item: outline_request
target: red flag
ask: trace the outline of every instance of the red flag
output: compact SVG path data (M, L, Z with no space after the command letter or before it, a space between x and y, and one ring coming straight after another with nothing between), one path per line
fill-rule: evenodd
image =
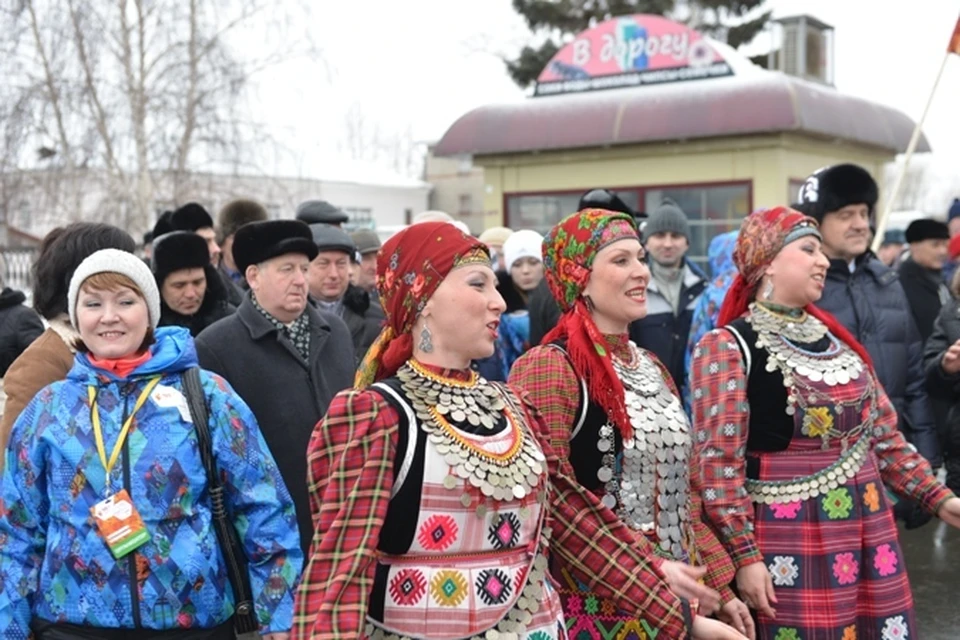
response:
M958 18L958 21L950 41L948 48L948 52L953 53L960 55L960 18Z

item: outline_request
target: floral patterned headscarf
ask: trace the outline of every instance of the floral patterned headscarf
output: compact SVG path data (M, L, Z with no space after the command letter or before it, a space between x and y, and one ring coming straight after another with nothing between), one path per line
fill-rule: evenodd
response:
M583 297L583 291L589 281L593 261L600 250L616 241L630 238L640 240L634 219L630 215L599 209L585 209L563 219L545 237L543 247L545 274L549 287L563 313L556 327L544 337L542 343L563 342L577 377L586 381L589 398L603 408L609 420L618 426L623 434L627 436L633 431L625 407L625 391L615 371L603 336L597 327Z
M743 220L733 258L739 272L724 299L717 323L717 327L723 327L746 313L750 303L755 298L757 289L766 269L786 245L802 237L812 235L820 239L817 220L788 207L780 206L753 212ZM823 322L831 332L857 353L868 367L872 367L872 361L867 351L845 327L830 314L809 303L804 310Z
M424 222L407 227L386 241L377 254L377 287L386 317L386 325L367 353L357 372L355 387L362 388L378 380L391 376L412 356L413 344L411 333L416 319L440 284L453 269L468 264L490 264L489 251L485 245L448 222Z

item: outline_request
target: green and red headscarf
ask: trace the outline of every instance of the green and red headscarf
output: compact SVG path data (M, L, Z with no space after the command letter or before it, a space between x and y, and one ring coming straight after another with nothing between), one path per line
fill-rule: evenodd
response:
M448 222L424 222L407 227L387 240L379 251L377 261L377 287L386 317L386 325L363 359L355 379L355 387L362 388L378 380L392 376L413 354L412 330L417 317L442 281L455 268L469 264L490 264L489 251L485 245Z
M723 327L746 313L751 302L755 299L758 286L767 268L786 245L804 236L813 235L820 239L817 220L787 207L780 206L753 212L744 219L733 256L738 274L726 295L718 317L717 326ZM872 366L870 357L866 350L835 317L810 303L804 310L824 323L832 333L844 342L859 355L868 366Z
M565 218L549 231L543 241L543 259L548 286L563 312L557 326L544 337L543 344L562 340L577 376L586 381L589 399L597 403L606 413L609 420L626 435L632 431L625 404L625 391L616 373L603 336L594 321L583 296L583 291L589 280L593 262L598 252L612 243L627 238L640 239L634 219L628 215L600 209L585 209Z

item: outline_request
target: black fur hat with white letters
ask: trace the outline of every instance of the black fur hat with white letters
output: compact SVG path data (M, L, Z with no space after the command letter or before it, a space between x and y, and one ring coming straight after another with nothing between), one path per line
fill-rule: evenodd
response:
M870 173L862 167L854 164L838 164L820 169L806 179L799 191L799 203L803 205L802 212L822 222L825 215L852 204L866 204L872 217L879 195L878 185Z

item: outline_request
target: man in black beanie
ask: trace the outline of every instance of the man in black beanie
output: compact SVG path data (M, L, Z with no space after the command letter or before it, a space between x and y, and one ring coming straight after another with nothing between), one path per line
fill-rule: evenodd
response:
M934 322L939 314L941 307L952 298L942 278L942 270L948 258L949 233L947 224L930 218L914 220L907 228L905 235L909 248L909 256L903 260L899 268L900 279L908 302L922 339L925 343L932 332Z
M170 218L170 225L173 230L194 232L205 240L208 250L210 263L215 267L219 264L221 250L217 241L213 220L211 216L203 206L195 202L190 202L175 210Z
M837 318L867 350L872 359L877 376L898 414L900 431L935 468L942 464L936 428L926 388L922 361L923 343L897 272L883 264L869 248L872 237L871 223L879 195L877 183L865 168L852 164L840 164L820 169L807 178L800 190L800 202L794 207L818 220L822 237L822 250L830 260L823 295L817 305ZM898 504L897 514L907 521L908 527L922 526L930 518L904 501Z
M152 268L161 296L161 315L159 326L180 326L188 328L194 337L208 326L232 313L236 309L226 301L226 291L217 272L210 263L207 242L196 233L184 231L174 231L161 236L154 245Z

